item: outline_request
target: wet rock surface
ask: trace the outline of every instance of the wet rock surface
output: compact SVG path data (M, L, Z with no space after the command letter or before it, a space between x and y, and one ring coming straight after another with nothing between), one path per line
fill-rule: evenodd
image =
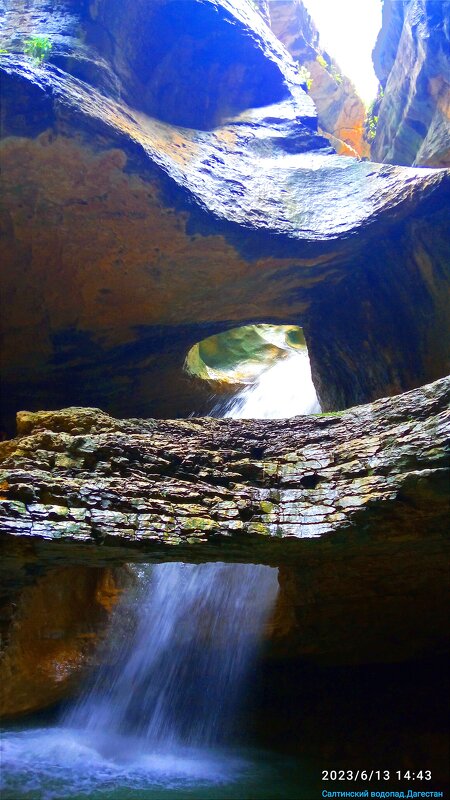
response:
M327 141L318 134L315 105L303 90L293 61L253 7L225 2L116 5L105 1L86 8L63 3L55 17L49 3L36 2L25 12L14 2L7 3L2 58L2 256L3 380L2 407L6 428L11 431L16 410L80 405L99 406L118 416L180 416L202 408L198 392L181 370L188 349L201 339L240 324L263 322L303 325L322 407L333 410L415 387L448 373L448 239L446 235L450 181L447 173L376 165L334 155ZM179 39L170 48L169 35L176 20L165 18L168 6L206 15L199 46L189 50L191 60L178 70ZM49 61L38 66L19 52L37 21L54 42ZM168 80L174 97L183 97L171 114L154 87ZM263 82L254 85L241 65L264 61ZM165 41L167 59L144 38L151 35ZM129 41L138 55L147 46L151 63L127 53ZM227 97L228 80L242 93ZM229 60L229 36L235 44L233 66ZM209 47L218 40L214 60Z
M385 0L383 7L383 23L373 54L375 69L384 91L384 97L379 108L377 132L371 151L374 160L397 164L450 167L450 72L449 55L450 37L449 33L450 3L431 0L409 0L403 3Z
M310 741L316 755L350 758L374 721L363 702L370 695L382 710L375 720L376 759L404 747L406 768L439 749L442 738L434 723L414 732L415 758L397 732L386 737L385 710L404 681L398 662L418 663L431 653L438 658L448 649L445 563L449 506L448 379L344 412L272 422L188 419L162 422L148 416L188 413L200 399L181 370L187 350L202 338L239 325L257 322L303 324L322 405L327 409L341 408L420 385L448 373L448 173L364 163L336 156L320 134L314 105L301 86L295 64L264 22L268 5L218 0L183 2L98 0L92 3L7 0L2 6L1 76L2 98L2 320L4 328L3 411L8 426L19 408L18 437L0 444L1 621L6 715L48 706L75 690L117 598L126 562L164 560L263 562L279 567L280 597L266 637L265 671L272 743ZM51 37L50 61L37 65L23 55L23 42L38 31ZM72 404L99 406L119 416L142 415L145 419L118 420L94 407L31 413ZM389 667L384 694L372 692L376 664ZM393 706L399 719L407 718L414 686ZM436 671L425 670L423 682L437 686ZM428 692L417 706L435 711ZM346 714L356 700L365 714ZM327 734L320 741L318 718Z
M36 569L33 583L11 596L11 602L1 605L1 642L0 679L2 687L0 706L0 715L8 717L32 712L46 707L62 699L75 690L88 665L92 662L93 654L105 629L107 621L125 583L126 570L59 566L48 571Z

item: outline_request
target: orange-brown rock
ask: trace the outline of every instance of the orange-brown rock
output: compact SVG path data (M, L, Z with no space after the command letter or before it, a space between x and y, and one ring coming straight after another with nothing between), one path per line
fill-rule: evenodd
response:
M370 146L364 138L364 121L366 113L364 104L350 80L341 74L338 66L328 54L320 47L319 34L302 0L273 0L269 2L270 22L272 30L283 43L296 61L309 71L311 78L309 92L316 106L318 114L319 126L339 155L370 157Z
M227 0L120 4L110 0L83 7L65 0L56 16L50 4L37 3L21 11L16 0L8 0L4 31L7 54L1 55L2 123L2 285L3 363L2 412L10 431L17 410L80 405L98 406L119 416L177 416L199 410L201 392L182 371L188 348L206 337L238 325L261 322L300 325L304 328L318 395L325 410L341 408L420 385L446 374L449 368L448 269L450 244L446 235L450 178L445 173L374 165L336 156L317 130L317 113L287 52L251 5ZM19 52L37 15L54 42L49 61L38 66Z
M39 710L60 700L74 691L100 640L101 633L120 594L120 582L117 569L76 566L61 566L46 571L29 585L11 595L9 603L2 609L2 618L11 617L5 632L0 668L1 696L0 713L3 717Z

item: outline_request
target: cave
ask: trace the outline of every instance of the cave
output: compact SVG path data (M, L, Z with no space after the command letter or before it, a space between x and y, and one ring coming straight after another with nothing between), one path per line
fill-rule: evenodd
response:
M304 334L301 326L260 324L233 328L198 342L188 352L184 365L185 372L190 376L199 396L197 413L191 412L190 416L233 417L243 419L292 417L301 414L320 412L321 409L311 375L310 361ZM200 399L204 394L206 399L202 403Z
M449 339L448 2L384 0L373 58L378 87L368 107L313 21L312 0L100 0L91 1L7 0L0 11L2 385L0 395L0 615L4 800L195 798L209 800L309 800L340 795L444 796L448 786L448 522L450 511Z
M217 590L217 573L210 571L220 623L231 625L234 594L239 597L238 622L255 616L255 600L248 586L256 563L268 564L278 576L278 592L273 609L264 623L263 638L251 668L251 685L237 717L233 714L234 741L252 742L273 756L264 755L265 768L255 755L251 766L267 781L276 781L282 797L312 797L321 789L317 765L330 758L337 768L356 769L361 757L384 763L384 770L405 770L419 758L438 776L445 758L445 726L448 712L441 700L448 687L445 653L446 612L442 600L446 590L441 538L403 541L402 547L385 539L371 544L340 541L304 544L303 548L262 553L260 563L254 549L245 551L242 547L226 548L226 534L220 544L204 555L201 546L179 564L177 547L173 560L161 562L159 554L150 563L148 553L134 553L132 562L123 563L122 548L106 548L99 561L107 566L93 567L89 547L80 545L66 557L51 552L51 544L37 541L34 554L19 547L5 555L16 563L14 593L9 586L9 599L18 600L1 670L3 691L2 710L5 722L42 709L38 723L50 732L55 724L64 747L76 748L70 726L86 726L100 750L108 745L108 758L119 758L134 739L120 737L124 730L136 732L135 718L141 721L145 684L128 696L126 679L130 668L124 642L134 643L136 626L150 625L150 642L155 633L145 614L159 610L158 602L147 605L140 599L137 624L128 613L117 618L117 606L133 585L129 570L159 568L164 590L160 603L176 598L178 614L188 615L183 628L171 629L170 650L164 650L161 665L179 681L183 690L184 714L203 713L194 699L201 688L185 680L186 664L196 676L200 670L195 655L206 647L186 650L185 638L198 622L185 591L168 593L164 565L178 576L180 569L237 567L236 579L244 577L238 570L251 566L252 571L223 598ZM211 677L205 666L199 675L217 680L217 660L237 644L227 626L225 646L217 643L208 655L212 658ZM256 779L243 777L238 789L267 797ZM104 719L104 696L109 697L114 684L123 703L109 702L106 708L115 710L112 718ZM120 632L121 660L105 648L105 643L117 643ZM110 731L117 729L117 741L101 739L107 721ZM149 680L146 659L133 681ZM39 752L31 739L23 758L37 757ZM73 774L64 775L66 790L77 783ZM369 748L363 732L369 722L371 731ZM229 720L221 717L221 733ZM137 708L123 698L134 697ZM410 707L411 697L416 698L412 716ZM177 724L187 724L181 713ZM204 607L199 624L205 625ZM159 614L158 629L165 623ZM39 671L29 666L39 662Z

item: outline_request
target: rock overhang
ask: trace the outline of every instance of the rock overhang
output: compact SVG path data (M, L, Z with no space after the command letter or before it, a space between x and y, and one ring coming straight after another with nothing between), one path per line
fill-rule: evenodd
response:
M448 378L406 394L343 412L267 422L261 421L199 419L171 421L114 419L97 409L68 408L57 412L20 413L17 438L0 444L0 531L3 623L7 626L16 603L26 619L33 619L33 592L51 599L51 589L72 572L85 585L120 573L126 563L199 562L262 563L279 568L279 597L269 636L272 657L307 664L341 664L388 663L426 657L428 652L444 653L448 645L445 605L449 500L448 483L450 463L448 402L450 382Z
M243 6L232 25L247 44L281 69L288 95L273 105L243 110L213 130L182 128L147 115L91 76L80 78L53 63L38 67L18 55L3 56L3 156L6 191L5 222L9 240L5 257L10 277L26 275L34 309L25 310L13 284L5 289L6 332L24 330L23 344L11 350L18 369L6 355L6 374L11 377L11 413L25 404L19 373L35 387L36 407L48 406L53 392L56 406L70 403L99 404L117 414L189 414L189 400L182 409L173 398L193 394L180 375L186 352L199 339L238 324L261 322L304 324L317 387L325 408L336 408L420 384L446 373L444 277L448 255L443 236L450 179L445 171L409 170L334 156L318 133L310 98L299 88L290 59L258 16L253 39L247 21L255 12ZM110 6L99 4L86 41L75 43L72 5L67 30L74 58L103 58L114 75L114 54L98 34ZM387 298L398 323L377 325L379 303ZM66 385L106 387L104 393L80 391L72 398L62 389ZM409 298L404 291L408 272L422 288ZM213 4L219 26L222 13L233 14L233 4ZM161 403L151 391L155 375L160 375ZM406 351L406 340L417 343L413 365ZM422 304L429 300L435 307L424 321ZM350 331L338 309L355 322L355 332ZM138 405L126 405L129 398L139 398Z

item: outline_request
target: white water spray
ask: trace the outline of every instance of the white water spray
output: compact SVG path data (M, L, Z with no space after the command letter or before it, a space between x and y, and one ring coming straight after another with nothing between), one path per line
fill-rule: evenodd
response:
M236 753L236 733L234 724L262 641L264 625L276 599L278 570L260 565L209 563L200 565L168 563L130 567L136 578L134 586L124 593L113 614L99 669L82 696L65 715L59 726L9 731L2 736L1 796L13 800L60 800L66 798L161 800L165 798L241 798L239 788L233 790L236 780L262 781L264 798L264 778L252 777L253 764ZM264 776L265 763L257 766L257 774Z
M312 380L309 358L306 350L298 351L292 350L285 358L281 359L260 374L255 382L241 390L231 399L217 403L212 410L212 416L221 417L249 419L276 419L292 417L297 415L319 413L321 409Z
M139 752L173 752L181 748L217 746L226 742L243 685L260 643L263 627L277 593L277 571L261 565L208 563L199 565L175 563L134 567L138 579L135 590L127 594L114 615L108 637L108 650L103 656L103 663L92 685L65 720L72 727L81 728L98 750L120 759Z

